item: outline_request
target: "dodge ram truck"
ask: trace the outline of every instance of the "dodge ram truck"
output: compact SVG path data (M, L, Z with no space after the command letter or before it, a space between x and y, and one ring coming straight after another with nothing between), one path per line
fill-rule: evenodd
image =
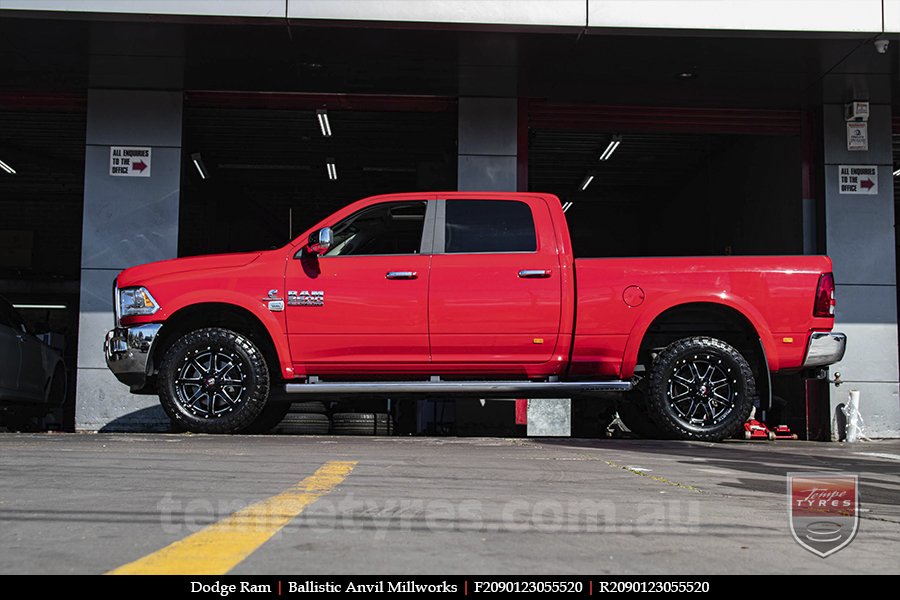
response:
M847 337L834 332L835 288L830 258L822 256L757 256L575 259L561 200L551 194L450 192L390 194L362 199L337 212L280 249L249 253L187 257L131 267L119 273L114 286L115 327L106 336L104 347L108 368L135 393L156 393L173 424L191 432L228 433L259 431L275 425L287 412L291 400L361 395L378 398L585 398L619 402L620 413L677 439L720 440L736 433L755 406L767 407L773 373L819 374L843 356Z

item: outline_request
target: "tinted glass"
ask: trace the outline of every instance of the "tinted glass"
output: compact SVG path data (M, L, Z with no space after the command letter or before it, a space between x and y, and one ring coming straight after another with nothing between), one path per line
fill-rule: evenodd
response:
M420 250L426 210L426 201L398 202L380 204L361 210L333 226L334 237L331 249L324 255L329 256L417 254Z
M449 200L446 204L445 249L446 253L478 253L531 252L536 250L536 240L534 223L531 210L527 204L515 201L474 200L458 201Z

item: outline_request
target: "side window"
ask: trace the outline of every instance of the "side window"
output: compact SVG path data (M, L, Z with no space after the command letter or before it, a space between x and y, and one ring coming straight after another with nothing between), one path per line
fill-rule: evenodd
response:
M526 203L515 201L485 200L447 200L446 205L445 253L487 253L534 252L537 248L534 221L530 207Z
M427 203L423 201L384 203L365 208L344 219L332 228L334 234L332 247L324 256L417 254L420 250Z

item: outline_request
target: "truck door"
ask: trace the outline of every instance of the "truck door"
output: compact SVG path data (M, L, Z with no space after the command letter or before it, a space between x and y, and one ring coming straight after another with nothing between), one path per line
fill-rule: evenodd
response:
M438 200L429 302L429 318L432 359L434 363L542 363L550 360L557 342L561 316L561 289L560 266L550 213L544 199L526 197L517 199L456 199Z
M287 264L285 284L285 311L292 361L313 374L364 372L367 365L389 364L393 366L427 364L430 358L428 350L427 293L429 281L431 236L423 243L428 201L424 200L381 202L361 209L332 225L333 239L330 249L321 256L312 256L305 252Z

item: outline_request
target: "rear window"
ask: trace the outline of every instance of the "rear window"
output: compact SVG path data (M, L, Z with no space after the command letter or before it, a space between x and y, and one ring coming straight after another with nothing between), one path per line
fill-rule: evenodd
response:
M536 251L536 239L534 221L530 207L523 202L495 200L466 200L462 201L448 200L446 204L445 253L490 253L531 252Z

